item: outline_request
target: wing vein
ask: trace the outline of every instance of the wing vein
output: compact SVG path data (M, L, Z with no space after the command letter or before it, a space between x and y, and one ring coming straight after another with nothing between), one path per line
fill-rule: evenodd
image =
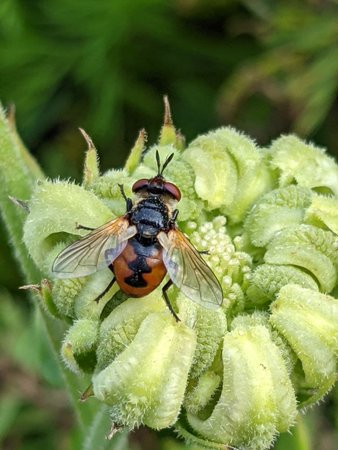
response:
M215 275L210 268L190 242L177 228L169 232L166 236L160 233L158 237L159 241L164 248L163 259L169 275L174 283L182 290L182 292L195 302L211 308L217 308L221 305L223 296L221 287Z
M110 265L123 250L126 245L128 240L136 234L136 227L130 225L126 217L122 216L103 225L67 247L57 256L53 264L52 270L55 276L59 278L72 278L85 276ZM109 259L105 256L109 250Z

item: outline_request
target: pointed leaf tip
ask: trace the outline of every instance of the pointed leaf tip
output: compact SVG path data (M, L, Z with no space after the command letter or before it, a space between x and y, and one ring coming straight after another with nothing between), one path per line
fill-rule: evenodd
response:
M83 136L86 141L88 146L88 150L93 149L95 149L95 145L94 145L92 140L88 134L86 133L84 129L80 128L79 129L79 130Z
M21 200L16 198L17 197L9 196L8 197L9 199L12 203L21 208L26 212L29 213L30 209L29 208L29 203L26 201Z
M173 125L169 100L167 95L164 95L163 99L164 103L164 125Z
M139 133L137 140L138 142L139 140L143 142L143 144L147 143L148 137L147 133L145 129L146 128L144 128L140 130Z
M134 145L131 150L127 160L125 164L125 168L128 172L129 173L133 173L136 168L140 162L143 153L145 148L145 145L147 141L147 134L145 129L144 128L140 130L137 138Z
M117 423L112 422L111 428L107 436L106 437L107 440L111 440L118 432L122 431L124 427L116 424Z
M41 293L41 288L39 284L31 284L27 285L19 286L18 290L30 290L36 293Z
M186 147L186 141L185 137L181 132L179 129L176 133L176 141L175 145L176 147L179 151L183 151Z
M93 142L89 135L80 127L79 130L83 136L87 143L88 147L86 154L84 166L83 185L87 187L91 186L95 180L99 177L99 164L97 151Z
M79 399L81 402L85 402L88 398L94 396L94 394L92 382L85 390L81 395Z
M172 145L176 146L176 132L172 119L170 106L169 102L168 97L166 94L163 98L164 104L164 118L163 123L160 134L159 143L161 145Z
M13 103L9 105L6 112L6 116L8 123L10 126L12 130L16 131L16 108L14 103Z

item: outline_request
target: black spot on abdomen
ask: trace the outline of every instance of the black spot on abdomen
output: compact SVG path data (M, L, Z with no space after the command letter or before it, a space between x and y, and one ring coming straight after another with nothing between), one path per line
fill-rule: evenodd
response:
M146 282L143 277L143 273L150 273L151 271L144 256L137 256L136 259L128 263L128 267L133 271L133 274L129 276L124 279L125 283L133 287L139 288L148 286Z

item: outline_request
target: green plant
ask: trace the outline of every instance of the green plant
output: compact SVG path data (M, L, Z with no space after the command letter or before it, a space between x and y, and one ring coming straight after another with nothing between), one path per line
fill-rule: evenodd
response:
M92 379L81 398L87 403L75 406L87 438L86 449L102 443L103 428L109 412L114 424L112 432L144 424L156 430L172 426L188 442L200 447L222 449L229 445L244 449L264 449L270 446L278 433L286 431L294 424L299 411L317 402L332 388L337 376L336 367L338 323L337 282L338 258L338 166L324 151L293 136L282 136L266 149L258 148L250 138L228 126L198 137L185 148L182 137L168 119L163 126L158 144L145 151L144 132L137 140L124 169L100 174L97 152L89 137L82 186L60 180L46 180L17 139L7 119L1 115L1 200L5 220L19 259L30 280L37 282L37 266L45 277L51 278L51 265L58 252L83 233L74 227L77 222L94 228L125 211L117 183L123 183L129 196L132 183L137 179L152 176L156 170L155 151L159 151L162 160L172 152L175 156L165 175L180 187L184 198L179 204L179 225L198 249L211 251L206 258L222 285L225 300L219 311L209 311L191 302L180 292L171 292L171 299L183 321L178 325L166 309L159 290L142 299L126 299L115 289L113 297L107 295L97 304L92 301L106 286L112 275L108 268L86 278L44 281L32 287L37 291L54 348L58 351L65 323L70 325L62 340L61 356L70 371ZM76 379L66 370L69 390L75 398ZM30 212L24 211L8 201L8 194L18 199ZM100 402L107 405L98 412ZM22 240L26 245L32 260L28 256Z

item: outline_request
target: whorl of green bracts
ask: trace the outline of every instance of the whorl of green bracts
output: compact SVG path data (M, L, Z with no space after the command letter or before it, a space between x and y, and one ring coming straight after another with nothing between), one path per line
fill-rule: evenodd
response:
M131 188L136 179L152 177L158 172L155 155L158 150L162 162L173 152L174 158L165 171L166 178L177 185L183 194L179 205L178 225L199 251L208 251L203 256L216 275L223 289L224 304L217 310L210 310L194 303L173 287L169 292L170 300L182 321L177 323L164 303L160 288L143 298L128 298L114 286L98 303L93 301L109 284L113 274L108 268L84 278L51 281L40 290L44 307L53 315L71 324L60 349L64 363L74 372L92 374L92 392L97 399L110 405L112 419L117 425L131 428L144 424L155 429L172 427L189 442L203 448L225 449L227 445L241 449L262 450L271 446L278 433L288 430L294 423L299 410L318 401L332 388L337 376L338 314L337 286L338 254L338 166L325 152L292 136L284 136L275 141L269 149L261 149L248 137L228 126L196 138L185 150L183 138L172 125L170 114L166 110L166 118L158 144L145 151L145 131L140 133L124 168L100 174L96 149L88 136L84 133L88 146L82 187L67 181L44 181L37 185L29 204L30 211L24 227L24 240L32 258L51 280L53 259L65 246L87 232L76 228L76 223L90 227L97 227L125 212L125 203L118 184L123 184L127 196L132 196Z

